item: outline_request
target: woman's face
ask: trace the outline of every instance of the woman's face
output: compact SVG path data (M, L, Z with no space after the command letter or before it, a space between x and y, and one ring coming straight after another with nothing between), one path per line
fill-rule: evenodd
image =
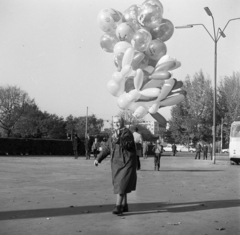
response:
M119 117L114 117L113 120L113 127L115 130L119 130L121 127L121 121Z

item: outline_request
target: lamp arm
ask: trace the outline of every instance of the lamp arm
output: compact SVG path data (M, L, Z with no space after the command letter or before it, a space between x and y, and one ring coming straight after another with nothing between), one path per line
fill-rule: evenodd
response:
M213 37L205 26L204 24L191 24L189 25L195 26L196 25L200 25L204 27L204 28L210 36L211 37L213 41L215 41Z
M215 43L217 40L216 32L215 27L215 23L213 15L212 17L211 15L213 24L214 38Z
M222 31L223 33L224 31L227 27L230 22L231 21L240 19L240 16L239 18L235 18L228 20L228 21ZM220 39L221 35L221 33L217 39L217 41Z

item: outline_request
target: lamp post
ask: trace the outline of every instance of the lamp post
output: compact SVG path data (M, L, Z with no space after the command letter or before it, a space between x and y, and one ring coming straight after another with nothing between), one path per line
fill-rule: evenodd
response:
M208 7L205 7L204 9L208 15L208 16L212 17L213 27L213 33L214 31L213 37L211 34L203 24L189 24L185 26L177 26L175 27L176 29L191 28L195 26L203 26L206 31L212 39L214 42L214 73L213 98L213 127L212 131L213 139L213 149L212 147L213 162L215 165L216 161L216 116L216 90L217 70L217 42L219 41L220 37L224 37L225 39L226 35L225 36L224 31L230 22L234 20L240 19L240 18L234 18L229 20L225 26L223 30L222 31L219 27L216 34L216 32L214 20L212 13Z
M86 115L86 120L85 133L85 139L87 137L88 129L88 108L87 106Z

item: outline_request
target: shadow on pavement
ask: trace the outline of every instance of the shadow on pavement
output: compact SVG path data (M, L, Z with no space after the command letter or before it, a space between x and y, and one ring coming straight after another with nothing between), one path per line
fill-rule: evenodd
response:
M177 170L162 170L160 167L160 173L161 171L166 172L215 172L224 171L222 170L197 170L199 169L191 170L186 170L182 169L181 171L181 169ZM149 170L141 169L140 172L143 171L149 171L154 172L154 170Z
M130 212L124 214L124 216L127 216L139 214L160 213L168 212L173 213L177 213L198 211L216 209L228 208L240 206L240 199L230 200L206 201L202 201L185 203L164 203L160 202L146 203L142 203L130 204L129 207ZM114 208L114 204L110 204L106 205L98 205L82 206L74 207L72 206L64 208L52 208L44 209L28 210L8 211L4 211L0 212L0 220L26 219L30 218L55 217L59 216L78 215L85 215L97 213L111 213L112 209Z

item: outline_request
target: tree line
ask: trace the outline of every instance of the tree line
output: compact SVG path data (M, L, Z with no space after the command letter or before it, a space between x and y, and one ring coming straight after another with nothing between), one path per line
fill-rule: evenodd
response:
M193 77L187 76L184 82L184 88L187 92L187 96L185 100L171 109L171 118L169 122L170 126L169 130L171 139L177 143L185 144L189 142L189 141L194 142L201 140L209 143L212 142L213 110L213 87L210 78L204 74L202 70L201 70L193 75ZM232 76L225 76L219 80L216 89L216 140L221 140L221 131L222 129L223 140L223 144L227 146L229 141L230 127L232 122L240 118L240 72L233 72Z
M35 138L58 139L67 139L68 136L76 132L80 138L85 136L86 121L86 117L74 117L70 115L65 119L56 115L57 114L51 114L45 111L41 111L35 102L35 100L30 98L26 92L15 86L6 86L0 86L0 137ZM95 114L88 116L88 131L93 134L100 133L104 123L103 119L97 118Z

